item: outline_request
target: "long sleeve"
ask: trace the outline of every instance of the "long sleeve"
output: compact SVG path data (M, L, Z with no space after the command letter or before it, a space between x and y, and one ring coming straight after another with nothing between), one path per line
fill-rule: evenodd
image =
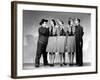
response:
M81 46L83 46L83 39L82 38L84 34L83 29L83 27L81 27Z
M41 28L43 27L39 28L39 34L47 36L49 35L49 28Z
M47 44L49 35L49 28L40 27L38 31L39 31L39 37L38 41L42 42L43 44Z
M82 37L84 35L83 26L82 28Z
M66 33L64 29L62 29L62 32L63 36L66 36Z

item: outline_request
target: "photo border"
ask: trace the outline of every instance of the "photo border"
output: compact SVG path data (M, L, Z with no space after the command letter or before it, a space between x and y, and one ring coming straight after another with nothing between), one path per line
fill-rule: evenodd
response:
M12 1L11 4L11 78L17 79L20 78L30 78L35 77L33 78L38 77L46 77L55 76L59 76L74 75L89 74L94 74L98 72L98 66L97 68L98 64L97 66L98 62L98 57L97 59L98 55L98 52L97 54L98 48L98 7L96 6L82 5L78 5L68 4L64 4L52 3L48 3L34 2L19 1ZM31 4L38 5L48 5L52 6L67 7L75 7L79 8L77 7L82 8L92 8L96 9L96 37L95 35L96 39L96 71L94 72L90 72L76 73L70 73L66 74L66 73L61 74L57 74L43 75L37 75L33 76L35 75L31 76L17 76L17 4L26 4L31 5L29 4L33 5Z

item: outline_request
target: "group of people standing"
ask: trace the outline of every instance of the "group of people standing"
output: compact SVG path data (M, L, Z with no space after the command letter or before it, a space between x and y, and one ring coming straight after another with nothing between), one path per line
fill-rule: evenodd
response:
M73 62L75 54L76 52L76 65L81 66L83 65L83 52L82 54L83 39L82 39L84 32L83 33L83 28L80 24L80 19L78 18L74 18L76 19L69 18L68 21L68 25L65 30L64 23L62 20L58 19L57 20L53 19L50 20L50 25L52 26L47 26L48 20L44 19L41 20L39 29L38 28L39 36L37 44L37 48L35 62L35 67L39 67L40 65L40 59L42 54L43 56L44 67L45 66L47 65L54 66L55 54L56 53L58 53L60 58L60 66L67 65L65 61L65 54L67 51L69 60L69 65L72 66L73 64ZM50 63L48 63L47 56L48 52L49 54Z

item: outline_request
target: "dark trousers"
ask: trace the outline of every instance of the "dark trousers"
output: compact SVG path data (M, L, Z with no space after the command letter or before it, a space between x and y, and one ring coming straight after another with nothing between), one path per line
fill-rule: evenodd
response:
M37 48L37 49L35 61L35 65L39 65L40 63L40 59L42 54L43 55L43 59L44 65L48 63L47 58L47 54L46 50L47 44L46 44L39 42L38 41Z
M82 45L79 44L79 42L76 42L76 64L80 66L84 65L83 64L83 56Z

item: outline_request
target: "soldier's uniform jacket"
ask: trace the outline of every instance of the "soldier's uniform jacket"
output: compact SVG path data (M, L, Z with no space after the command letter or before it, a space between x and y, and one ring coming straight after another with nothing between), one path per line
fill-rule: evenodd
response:
M38 31L39 33L39 37L38 41L42 43L47 44L49 35L49 28L40 27Z
M82 28L79 24L78 26L75 26L75 37L77 42L80 43L78 42L83 42L82 38L84 33L83 30L83 26Z

